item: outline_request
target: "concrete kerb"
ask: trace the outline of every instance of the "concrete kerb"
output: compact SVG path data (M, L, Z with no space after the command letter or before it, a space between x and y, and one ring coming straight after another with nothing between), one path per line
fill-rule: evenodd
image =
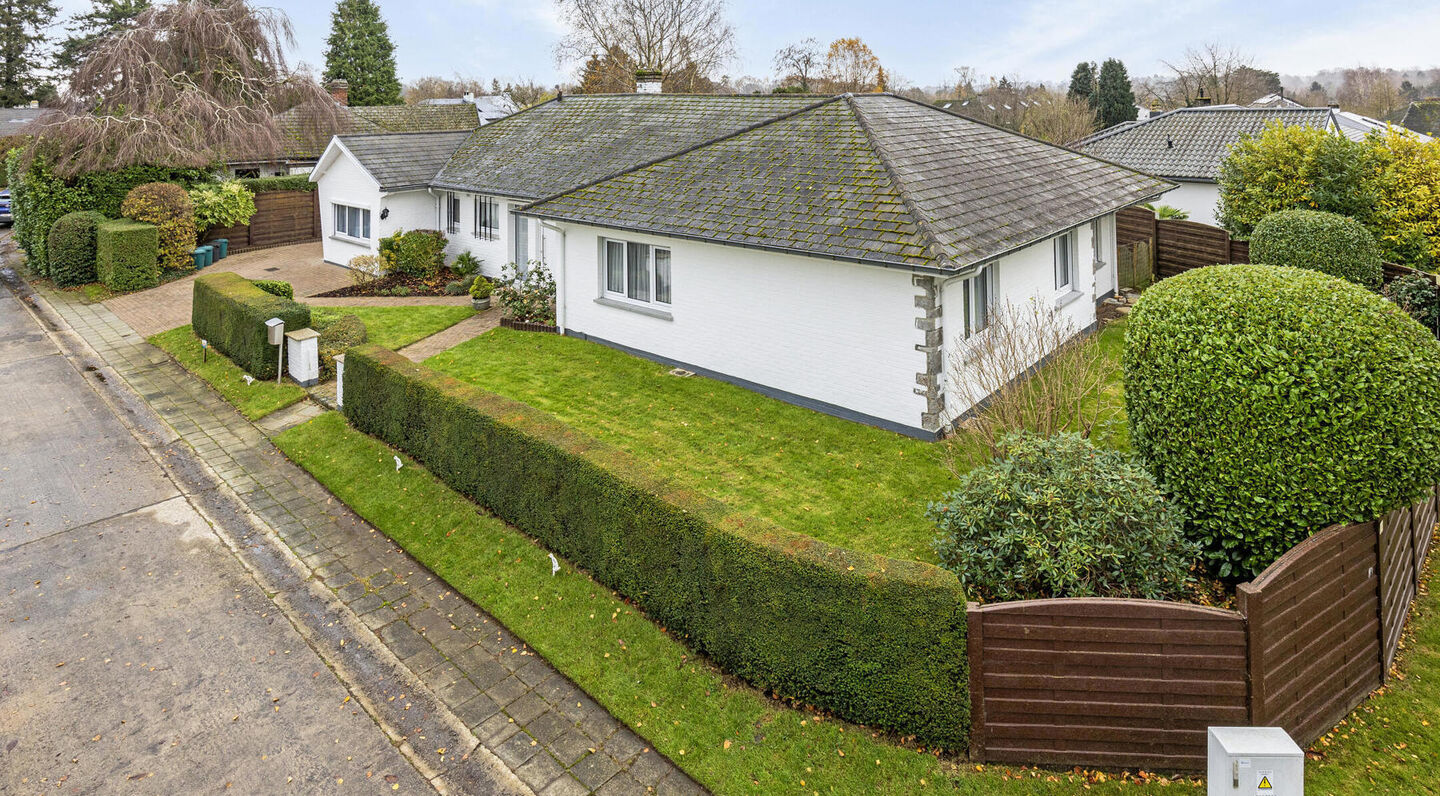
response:
M509 792L534 793L496 756L490 751L348 607L326 588L307 564L228 486L201 457L176 444L183 437L148 406L142 397L48 302L6 268L0 276L51 336L66 357L102 382L101 397L180 488L185 497L268 594L287 620L347 687L358 704L425 778L441 793L491 792L498 786ZM418 714L372 690L383 684L392 684ZM407 726L425 740L423 751L412 744Z

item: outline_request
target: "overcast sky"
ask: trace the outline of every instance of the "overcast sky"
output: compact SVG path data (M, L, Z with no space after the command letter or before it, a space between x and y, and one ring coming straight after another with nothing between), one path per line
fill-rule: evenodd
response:
M930 0L729 0L741 56L729 74L767 76L775 49L808 36L826 42L840 37L861 36L890 71L919 86L949 82L956 66L969 65L984 75L1008 75L1050 82L1064 81L1077 61L1120 57L1137 77L1161 72L1161 60L1177 58L1186 47L1216 41L1234 45L1254 56L1258 65L1286 74L1306 75L1327 68L1361 65L1403 68L1440 66L1435 34L1440 31L1440 3L1313 0L1101 0L1021 0L1015 2L937 2ZM427 75L534 80L546 84L573 79L574 66L557 67L552 52L563 30L547 0L378 0L396 45L401 80ZM320 69L334 2L327 0L256 0L282 8L292 18L298 39L297 58ZM84 0L61 0L62 13L88 5Z

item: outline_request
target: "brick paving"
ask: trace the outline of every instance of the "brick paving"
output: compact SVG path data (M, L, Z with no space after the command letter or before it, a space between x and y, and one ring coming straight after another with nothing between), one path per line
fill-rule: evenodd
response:
M500 319L500 309L492 304L492 307L398 351L402 355L415 362L420 362L429 357L440 353L497 327Z
M84 305L75 295L49 292L45 296L56 310L263 521L267 523L318 578L491 750L540 796L579 794L704 793L703 789L528 648L494 619L459 595L336 500L325 489L276 450L261 429L247 421L204 383L190 375L103 305ZM304 418L279 418L279 427Z

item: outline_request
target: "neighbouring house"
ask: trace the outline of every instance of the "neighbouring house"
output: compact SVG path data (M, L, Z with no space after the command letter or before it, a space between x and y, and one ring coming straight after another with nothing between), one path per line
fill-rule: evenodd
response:
M344 80L335 80L329 86L332 96L339 107L341 130L321 129L313 116L296 107L276 116L284 140L280 158L240 159L227 164L228 175L234 177L260 177L308 174L315 166L334 134L368 134L471 131L482 125L480 114L473 104L348 106L348 86Z
M1277 92L1264 95L1250 103L1248 107L1257 108L1303 108L1308 107L1291 98L1287 97L1281 92Z
M503 94L477 95L467 91L461 98L434 98L421 101L421 105L452 105L469 104L474 106L478 114L481 125L493 122L519 111L519 106L508 96Z
M1328 130L1355 140L1386 129L1385 122L1334 108L1244 107L1231 104L1183 108L1162 113L1142 121L1126 123L1105 129L1075 144L1076 150L1173 181L1179 185L1160 199L1165 204L1187 211L1191 221L1212 225L1216 224L1219 189L1217 181L1222 163L1232 147L1244 137L1258 135L1271 123Z
M1078 332L1095 326L1097 302L1116 288L1114 212L1174 188L1172 183L896 96L702 96L633 94L563 97L479 128L454 148L423 189L403 184L424 174L448 144L435 135L338 137L310 177L319 184L328 260L344 262L351 251L374 251L376 239L405 217L448 232L451 252L472 251L492 276L506 263L544 262L557 280L557 324L562 332L742 385L793 403L911 435L932 438L974 407L964 365L1001 304L1039 302ZM384 176L408 148L419 163L403 176ZM335 234L342 211L349 233Z
M1401 118L1400 124L1409 130L1429 136L1440 136L1440 97L1431 97L1426 99L1410 102Z

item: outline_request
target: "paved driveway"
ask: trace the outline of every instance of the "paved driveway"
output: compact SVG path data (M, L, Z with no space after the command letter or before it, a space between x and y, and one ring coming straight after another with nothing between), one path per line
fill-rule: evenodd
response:
M235 254L211 267L214 271L231 271L252 279L275 279L292 283L297 299L351 285L348 269L323 262L321 244L314 242ZM193 275L147 290L129 294L106 301L105 305L139 334L145 337L190 323Z

